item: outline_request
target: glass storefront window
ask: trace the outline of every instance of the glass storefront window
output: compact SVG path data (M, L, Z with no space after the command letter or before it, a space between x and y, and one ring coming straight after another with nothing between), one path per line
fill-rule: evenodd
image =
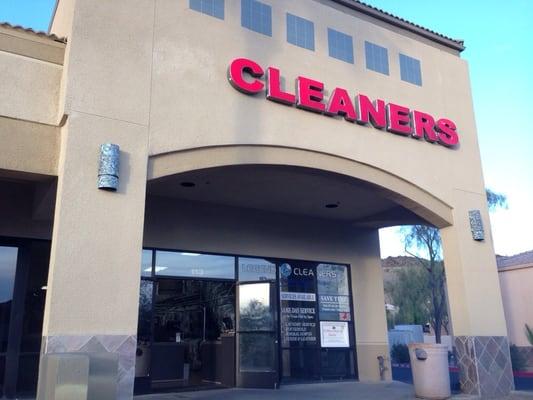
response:
M149 280L141 280L140 288L139 307L138 330L138 334L137 334L139 342L148 343L150 342L151 329L151 325L153 296L153 282Z
M152 276L152 261L153 251L151 250L144 249L142 250L141 271L141 276L146 277L148 277Z
M287 262L282 262L279 267L280 306L281 332L281 343L283 347L288 347L292 348L301 347L316 347L318 343L317 320L316 275L315 263L299 261L293 261L287 260Z
M320 378L320 364L317 349L284 349L282 352L282 375L285 381L298 381L315 380Z
M323 378L328 379L348 378L355 375L353 351L350 351L333 349L321 350L321 374Z
M273 313L274 309L270 302L270 283L254 283L252 284L244 284L239 287L239 331L262 331L274 329L274 320Z
M250 281L255 281L276 280L276 266L275 264L264 259L256 258L251 258L239 257L238 261L239 269L239 281L243 282Z
M230 256L213 255L185 252L156 251L155 275L167 276L226 279L235 279L235 258Z
M318 293L323 294L344 295L348 296L349 292L347 268L345 265L325 264L319 264L317 267L317 273Z
M12 247L0 246L0 353L4 353L7 349L9 326L13 296L14 285L17 266L18 247Z
M320 320L333 321L351 321L351 316L348 277L347 267L343 265L327 264L319 264L317 267L317 282L318 294L319 314Z
M244 333L239 336L239 368L240 372L270 372L276 370L275 355L277 351L277 347L273 338L273 333Z

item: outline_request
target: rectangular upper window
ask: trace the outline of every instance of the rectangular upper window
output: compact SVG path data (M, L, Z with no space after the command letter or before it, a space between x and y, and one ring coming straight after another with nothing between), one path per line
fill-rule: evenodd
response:
M422 86L421 65L419 60L405 55L400 53L399 57L401 78L404 81L417 85Z
M212 16L220 19L224 20L224 0L189 0L190 9Z
M251 30L268 36L272 36L272 13L271 6L256 0L241 0L241 24L242 26Z
M334 58L350 63L354 63L353 46L353 41L351 36L335 30L328 27L328 33L329 55Z
M155 256L155 267L154 271L156 275L183 277L206 278L231 279L235 279L235 258L230 256L202 254L187 252L159 251L158 249Z
M315 46L314 39L314 23L306 19L287 13L287 41L292 44L301 47L314 51Z
M385 48L370 42L365 41L365 46L366 68L381 73L389 76L388 50Z

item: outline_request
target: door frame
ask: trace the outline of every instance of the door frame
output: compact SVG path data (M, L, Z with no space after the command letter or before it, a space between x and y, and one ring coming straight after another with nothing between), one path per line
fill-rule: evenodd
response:
M4 396L9 399L15 399L19 394L18 385L19 375L20 359L22 355L21 348L23 332L24 317L26 316L26 304L27 286L29 282L29 276L31 265L31 251L34 243L45 243L51 246L51 240L45 239L23 238L18 237L0 236L0 246L7 247L17 248L17 257L15 275L13 286L13 294L9 321L6 350L3 354L4 360L4 372L3 377L4 381L0 391L0 395Z
M237 282L236 291L236 323L235 338L236 350L235 365L236 381L237 387L246 388L256 388L275 389L279 388L280 382L280 365L279 326L279 306L277 278L276 272L276 279L270 280L251 281ZM269 300L273 308L272 313L274 319L270 330L245 331L240 331L240 287L253 284L269 284ZM272 371L240 372L240 338L242 334L247 335L262 334L271 335L273 348L272 349L274 358Z

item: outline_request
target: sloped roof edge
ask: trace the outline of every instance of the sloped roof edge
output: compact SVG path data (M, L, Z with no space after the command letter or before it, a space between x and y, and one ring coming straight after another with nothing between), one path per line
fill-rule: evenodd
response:
M373 6L367 4L358 0L330 0L332 1L364 14L419 35L427 39L431 40L440 44L461 52L465 50L464 41L459 39L453 39L444 35L399 17Z
M0 27L11 29L17 31L31 34L58 42L62 43L66 43L66 39L59 37L56 35L41 31L36 31L31 28L26 28L19 25L14 25L10 23L6 22L0 22Z

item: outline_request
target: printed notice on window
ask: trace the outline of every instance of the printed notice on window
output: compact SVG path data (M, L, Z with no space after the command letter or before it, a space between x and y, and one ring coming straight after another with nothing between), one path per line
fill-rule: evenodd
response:
M328 347L333 348L345 348L349 347L349 341L348 322L332 322L320 321L321 347L326 348Z

